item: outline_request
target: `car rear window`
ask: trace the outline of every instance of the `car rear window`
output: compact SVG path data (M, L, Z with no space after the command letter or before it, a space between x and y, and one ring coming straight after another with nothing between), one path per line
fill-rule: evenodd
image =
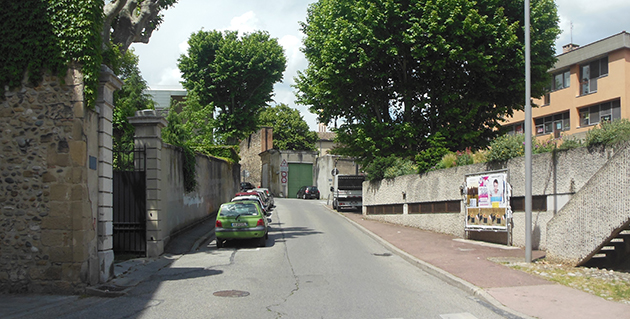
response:
M258 214L258 211L254 203L236 203L235 204L223 205L221 209L220 215L223 216L239 216L237 215L244 216L249 215L253 216Z
M310 187L309 190L310 191L314 192L319 190L316 188L318 187Z

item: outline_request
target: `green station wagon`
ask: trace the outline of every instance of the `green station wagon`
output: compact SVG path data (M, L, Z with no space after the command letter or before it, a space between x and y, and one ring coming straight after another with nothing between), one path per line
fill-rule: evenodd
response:
M266 246L266 241L268 238L268 220L259 204L254 201L240 201L236 202L231 202L222 204L217 215L215 231L217 248L222 248L226 240L237 239L258 239L258 245L262 247Z

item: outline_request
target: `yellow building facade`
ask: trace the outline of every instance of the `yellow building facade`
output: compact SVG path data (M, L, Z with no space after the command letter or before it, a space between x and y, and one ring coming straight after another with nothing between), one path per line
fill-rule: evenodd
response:
M612 36L581 47L571 44L564 46L564 52L557 56L558 60L555 65L549 72L552 76L550 92L541 98L532 100L537 107L532 107L532 126L533 134L539 139L544 140L555 137L571 135L578 138L583 138L588 130L602 122L623 118L630 119L630 34L625 31ZM524 132L524 112L515 112L514 116L506 120L505 126L508 126L511 134Z

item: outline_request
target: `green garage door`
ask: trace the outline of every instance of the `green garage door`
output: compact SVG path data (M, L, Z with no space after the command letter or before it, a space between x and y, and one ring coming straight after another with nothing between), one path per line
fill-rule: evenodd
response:
M288 174L288 196L286 197L291 197L295 198L300 187L305 186L311 186L313 183L312 164L288 164L289 169Z

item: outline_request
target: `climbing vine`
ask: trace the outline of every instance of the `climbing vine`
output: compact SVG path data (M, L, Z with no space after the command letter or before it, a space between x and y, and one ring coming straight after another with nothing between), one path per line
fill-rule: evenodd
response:
M100 67L102 62L101 29L103 25L103 0L23 0L5 2L0 13L0 39L2 39L0 61L0 88L3 94L6 87L13 88L19 87L26 73L31 84L36 85L40 82L45 71L49 71L63 79L69 64L74 62L81 65L85 86L84 93L86 103L90 106L95 105Z

